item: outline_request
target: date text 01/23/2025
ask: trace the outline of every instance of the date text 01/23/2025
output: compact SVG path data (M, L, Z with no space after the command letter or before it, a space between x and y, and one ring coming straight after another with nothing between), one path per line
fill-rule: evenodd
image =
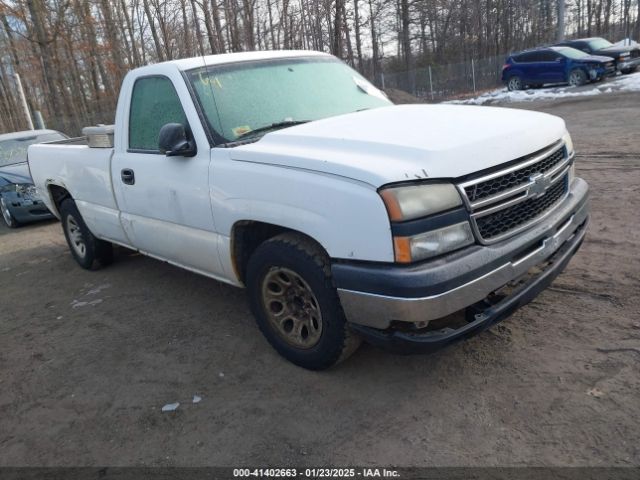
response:
M399 471L383 468L307 468L303 469L289 468L268 468L264 469L260 468L241 468L233 470L233 478L251 477L256 478L297 478L295 477L307 478L395 478L399 477Z

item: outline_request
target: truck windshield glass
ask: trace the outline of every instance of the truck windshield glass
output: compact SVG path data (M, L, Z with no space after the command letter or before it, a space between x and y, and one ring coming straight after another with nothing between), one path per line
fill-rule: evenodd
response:
M27 158L27 150L29 146L33 144L51 141L61 140L65 138L62 134L50 133L48 134L44 134L28 136L0 141L0 166L4 166L14 164L26 162Z
M384 95L364 78L345 64L335 59L313 58L301 58L251 62L201 68L188 72L188 77L217 143L233 142L241 137L245 139L256 137L278 128L285 128L297 122L311 121L332 116L373 108L392 105Z
M589 45L592 50L598 50L603 49L609 47L613 45L612 43L604 39L600 38L589 41Z

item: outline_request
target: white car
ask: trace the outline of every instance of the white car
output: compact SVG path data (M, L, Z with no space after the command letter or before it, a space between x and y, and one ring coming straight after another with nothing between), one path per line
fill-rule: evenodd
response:
M574 149L563 119L540 113L488 107L436 105L395 106L377 88L339 60L326 54L302 50L229 54L172 61L133 70L125 77L119 98L111 148L109 129L89 131L88 142L30 146L30 172L49 209L59 216L73 256L84 269L111 262L114 243L248 290L251 307L263 334L278 352L297 365L312 369L325 369L352 354L361 339L404 353L430 351L477 332L502 319L532 299L560 273L581 244L588 219L588 184L573 174ZM467 323L461 325L453 312L466 312Z

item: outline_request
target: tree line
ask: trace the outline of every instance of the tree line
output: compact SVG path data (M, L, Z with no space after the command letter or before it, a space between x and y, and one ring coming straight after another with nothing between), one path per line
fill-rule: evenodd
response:
M252 50L281 49L310 49L327 51L343 59L376 83L382 72L407 71L427 65L447 64L502 54L554 41L558 33L559 0L0 0L0 131L24 130L26 122L20 106L14 74L21 76L30 111L41 111L49 127L76 134L83 125L112 122L120 83L127 70L146 64L185 57ZM640 38L640 0L565 0L564 27L568 36L607 36L613 41L628 37Z

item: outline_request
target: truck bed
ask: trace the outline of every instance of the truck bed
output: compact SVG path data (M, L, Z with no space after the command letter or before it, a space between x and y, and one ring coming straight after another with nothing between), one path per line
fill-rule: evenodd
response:
M109 238L113 237L113 231L120 231L118 210L112 188L111 177L111 159L114 149L102 148L90 148L87 144L85 136L46 144L38 144L30 146L28 152L28 161L33 181L48 208L58 216L58 212L51 195L51 185L65 188L74 199L87 225L95 232ZM113 240L123 240L118 237Z

